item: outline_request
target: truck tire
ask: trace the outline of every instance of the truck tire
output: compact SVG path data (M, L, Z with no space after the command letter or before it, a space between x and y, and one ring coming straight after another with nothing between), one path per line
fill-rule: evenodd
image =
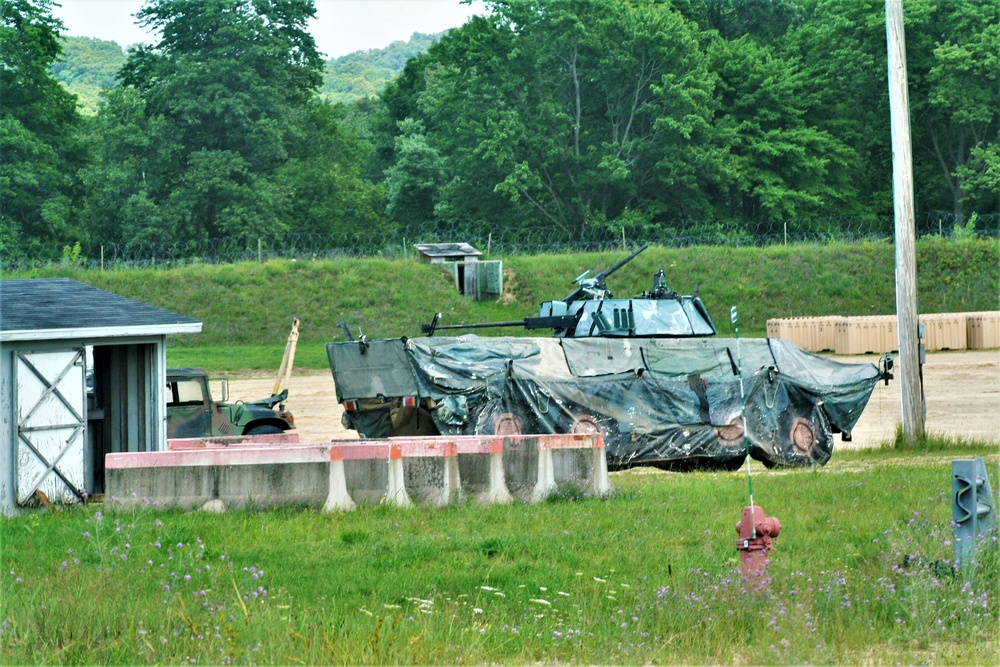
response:
M271 425L258 425L244 432L245 435L261 435L280 434L284 432L281 428Z

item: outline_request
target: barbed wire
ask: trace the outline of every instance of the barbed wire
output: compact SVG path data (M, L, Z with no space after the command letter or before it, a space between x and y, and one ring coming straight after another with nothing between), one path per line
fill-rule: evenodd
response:
M37 256L5 257L0 267L8 272L64 263L90 268L171 267L198 264L221 264L278 259L314 260L341 257L375 257L398 258L414 256L416 243L467 243L491 257L615 250L647 243L669 247L718 246L760 247L822 242L893 242L894 218L875 215L768 222L697 221L681 220L640 227L597 226L571 230L549 226L494 228L482 220L438 220L384 231L331 234L302 233L255 237L219 238L168 243L128 242L81 242L79 249L62 247L34 248ZM953 213L931 212L914 221L917 236L1000 238L1000 214L985 214L961 222Z

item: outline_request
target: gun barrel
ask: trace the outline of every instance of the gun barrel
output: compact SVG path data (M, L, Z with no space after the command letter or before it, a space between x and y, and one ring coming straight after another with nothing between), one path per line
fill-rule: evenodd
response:
M432 337L436 330L473 329L500 327L510 327L521 326L528 330L539 329L572 329L576 327L583 311L579 310L576 314L551 316L536 316L528 317L522 320L467 324L442 325L437 327L436 322L422 325L422 332Z
M438 325L422 325L423 332L433 334L433 331L442 330L467 329L474 329L500 327L525 326L525 320L518 320L516 321L509 321L482 323L464 324Z
M633 252L628 256L611 267L600 273L596 277L599 279L605 278L619 269L629 262L646 249L648 248L648 244L645 244Z
M594 279L598 285L603 286L604 279L622 267L633 259L639 254L649 247L645 244L633 252L627 257L621 260L611 267L595 275ZM568 295L562 300L568 304L573 302L580 298L585 294L583 288L579 288Z

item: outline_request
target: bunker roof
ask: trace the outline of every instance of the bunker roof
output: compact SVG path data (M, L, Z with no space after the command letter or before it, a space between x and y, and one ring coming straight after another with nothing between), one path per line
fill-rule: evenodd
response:
M443 261L449 259L453 260L469 258L478 258L483 254L468 243L428 243L426 244L415 244L415 246L420 253L424 261Z
M203 325L200 321L143 303L67 278L46 279L0 280L0 341L72 338L137 336L200 332Z

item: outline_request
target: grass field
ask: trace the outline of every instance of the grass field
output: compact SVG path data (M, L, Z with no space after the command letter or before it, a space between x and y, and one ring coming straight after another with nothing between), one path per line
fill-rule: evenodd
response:
M747 502L746 473L669 474L642 469L612 475L617 494L603 501L566 494L537 505L481 506L461 504L438 510L371 507L342 515L304 509L216 514L176 512L147 504L140 510L118 510L114 502L0 520L0 661L4 664L402 664L485 663L662 664L997 664L1000 568L994 537L981 547L980 564L956 574L951 567L950 461L986 455L992 472L1000 461L995 449L968 443L939 443L924 451L884 450L839 457L821 470L772 471L754 467L755 501L781 522L766 590L748 590L739 574L734 526Z

